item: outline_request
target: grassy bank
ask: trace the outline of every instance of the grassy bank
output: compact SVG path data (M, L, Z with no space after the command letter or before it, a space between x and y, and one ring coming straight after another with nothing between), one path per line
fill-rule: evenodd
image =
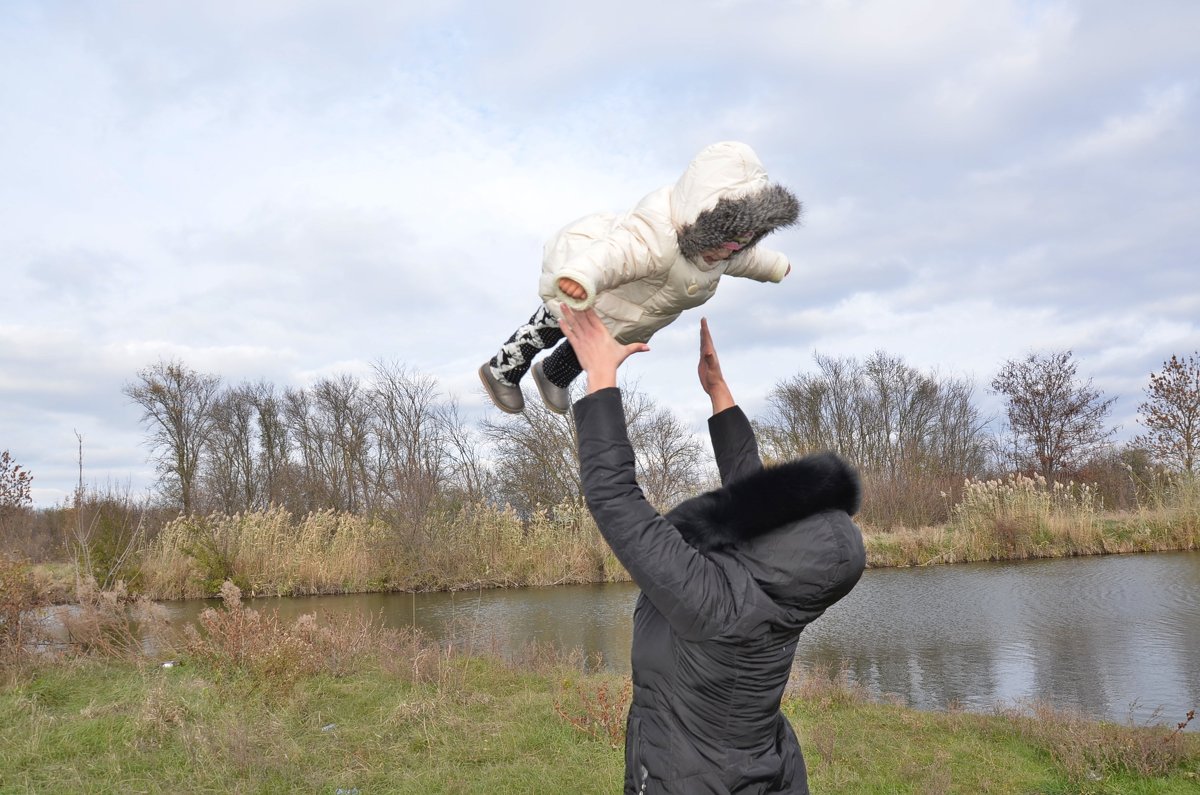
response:
M129 792L602 793L620 792L624 717L629 683L615 676L598 674L582 658L533 647L507 660L485 650L436 646L415 633L387 630L355 619L320 626L309 616L290 624L241 607L235 588L225 587L226 608L205 614L203 631L178 634L163 626L161 640L172 644L170 668L142 655L105 599L84 607L71 652L59 659L33 658L9 648L0 668L0 792ZM987 715L920 712L870 699L828 671L797 671L784 706L805 747L814 792L840 793L1193 793L1200 787L1200 737L1175 727L1131 727L1091 722L1039 708Z

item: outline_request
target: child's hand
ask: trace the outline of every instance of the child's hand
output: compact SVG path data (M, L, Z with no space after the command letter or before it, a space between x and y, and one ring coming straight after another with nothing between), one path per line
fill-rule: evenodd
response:
M561 304L562 318L560 326L571 345L582 367L588 373L588 394L606 387L616 386L616 371L631 354L650 350L646 343L634 343L623 345L616 340L597 314L594 309L575 311L565 304Z
M566 277L560 277L557 282L558 288L566 295L576 300L583 300L587 298L587 292L578 282Z

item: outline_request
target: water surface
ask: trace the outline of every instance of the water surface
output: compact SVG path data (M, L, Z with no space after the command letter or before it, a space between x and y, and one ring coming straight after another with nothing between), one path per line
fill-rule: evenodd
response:
M888 694L920 709L943 709L954 706L977 711L1036 700L1119 722L1175 724L1200 703L1200 552L1185 552L868 570L854 591L803 632L798 652L801 663L846 666L852 678L877 696ZM378 615L389 626L418 626L437 638L466 637L505 653L515 653L533 641L600 654L608 668L627 672L633 606L638 590L630 583L431 594L375 594L250 601L254 608L278 609L283 617L350 612ZM193 620L205 602L166 602L174 620Z

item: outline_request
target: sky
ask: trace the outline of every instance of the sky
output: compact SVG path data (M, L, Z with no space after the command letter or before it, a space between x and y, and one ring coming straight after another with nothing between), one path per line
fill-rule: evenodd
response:
M764 412L774 384L814 368L813 353L861 359L882 350L925 372L970 380L986 417L1003 413L987 385L1006 360L1070 349L1083 377L1116 401L1110 418L1122 439L1138 433L1137 407L1164 360L1200 349L1200 4L1187 0L1023 2L1006 0L666 0L662 2L407 2L403 0L158 0L5 0L0 5L0 447L32 473L35 506L61 505L82 475L90 485L148 490L156 479L138 409L121 391L146 367L170 359L224 379L302 388L327 375L368 376L373 362L397 362L433 378L469 422L498 417L479 385L476 369L536 309L542 245L560 226L589 212L629 210L644 194L675 181L698 150L718 140L744 140L805 205L802 225L774 234L763 244L787 254L794 270L780 285L725 278L713 300L662 331L624 367L626 380L702 433L709 403L694 381L699 318L707 316L733 393L752 417Z

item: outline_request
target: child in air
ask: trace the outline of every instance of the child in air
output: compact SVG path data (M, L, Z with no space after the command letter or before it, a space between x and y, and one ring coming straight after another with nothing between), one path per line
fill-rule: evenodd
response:
M578 311L593 307L619 343L647 342L655 332L674 321L683 310L703 304L712 297L723 274L779 283L791 270L786 256L756 245L770 232L797 223L802 205L788 189L769 182L764 166L750 147L739 142L721 142L701 150L677 182L650 193L626 214L597 213L570 223L545 245L539 291L544 303L478 371L492 402L502 411L519 414L525 406L519 381L532 365L534 381L548 409L564 415L570 408L569 386L582 369L569 341L561 343L543 360L532 362L537 353L556 344L565 337L559 326L562 302Z

